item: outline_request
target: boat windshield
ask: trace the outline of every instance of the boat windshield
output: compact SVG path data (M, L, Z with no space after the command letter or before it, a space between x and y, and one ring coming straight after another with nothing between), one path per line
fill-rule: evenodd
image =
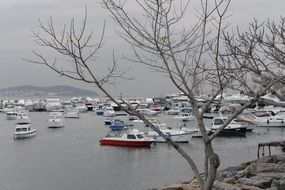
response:
M137 134L137 138L139 139L143 139L145 137L141 134Z
M222 125L224 122L224 120L222 119L215 119L214 124L215 125Z
M27 131L27 128L16 128L16 132Z
M136 139L136 136L132 134L128 134L127 137L127 139Z

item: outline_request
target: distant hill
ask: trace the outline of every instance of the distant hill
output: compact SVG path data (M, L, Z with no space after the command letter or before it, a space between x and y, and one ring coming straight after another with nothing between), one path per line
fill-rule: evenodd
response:
M41 87L29 85L24 85L22 86L12 87L5 89L0 89L0 96L5 97L7 91L9 97L13 97L38 96L47 96L51 95L60 96L95 96L99 95L96 92L89 90L82 89L66 85L62 85L45 87Z

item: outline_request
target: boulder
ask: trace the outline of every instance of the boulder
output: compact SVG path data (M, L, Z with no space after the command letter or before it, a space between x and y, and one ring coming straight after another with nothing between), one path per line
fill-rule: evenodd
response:
M256 163L251 163L250 166L250 171L251 173L266 172L266 171L271 172L282 171L282 168L281 170L280 165L273 163L262 163L254 162Z
M252 162L259 163L273 163L274 162L274 158L271 156L266 156L262 157Z
M278 155L274 155L272 156L274 163L282 162L285 163L285 154L276 154Z
M214 186L216 190L242 190L241 188L236 186L232 184L225 183L223 182L215 181Z
M285 173L279 172L261 172L254 174L259 177L270 178L275 179L273 180L278 180L282 178L283 177L285 177Z
M271 186L271 181L272 183L273 179L268 177L252 176L254 177L246 178L242 178L238 179L238 183L246 185L258 187L263 189L268 188Z

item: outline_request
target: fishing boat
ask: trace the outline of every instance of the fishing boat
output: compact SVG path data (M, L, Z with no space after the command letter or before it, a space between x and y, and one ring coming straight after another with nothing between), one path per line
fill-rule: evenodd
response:
M36 129L32 129L30 126L30 124L17 124L15 128L14 135L14 137L15 139L26 138L32 137L36 135Z
M146 137L144 133L137 130L138 129L133 129L125 133L121 136L112 136L108 135L104 138L103 138L99 141L101 145L124 146L127 147L150 147L150 146L153 142L153 140L147 137Z

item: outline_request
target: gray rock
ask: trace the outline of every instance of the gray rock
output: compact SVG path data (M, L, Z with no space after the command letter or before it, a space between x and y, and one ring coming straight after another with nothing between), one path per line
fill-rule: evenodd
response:
M285 154L280 154L276 155L273 155L272 157L274 161L274 163L283 162L285 162Z
M283 179L279 180L279 189L277 190L285 190L285 178L281 178Z
M242 178L238 179L238 182L241 184L263 188L263 189L268 188L271 186L271 182L274 180L271 178L266 177L252 176L254 177L246 178Z
M266 172L272 172L283 171L282 167L281 169L280 166L280 165L273 163L251 163L250 168L251 173Z
M234 176L238 173L238 171L232 170L226 170L228 171L224 171L218 172L220 173L216 176L216 180L221 180L226 178L230 178Z
M275 180L278 180L285 176L285 173L279 172L260 172L255 174L256 176L264 178L264 177L269 178L271 178Z
M271 184L270 190L279 190L280 183L279 180L273 180Z
M262 157L254 161L254 162L259 163L273 163L274 162L274 158L271 156L265 156L263 157Z

